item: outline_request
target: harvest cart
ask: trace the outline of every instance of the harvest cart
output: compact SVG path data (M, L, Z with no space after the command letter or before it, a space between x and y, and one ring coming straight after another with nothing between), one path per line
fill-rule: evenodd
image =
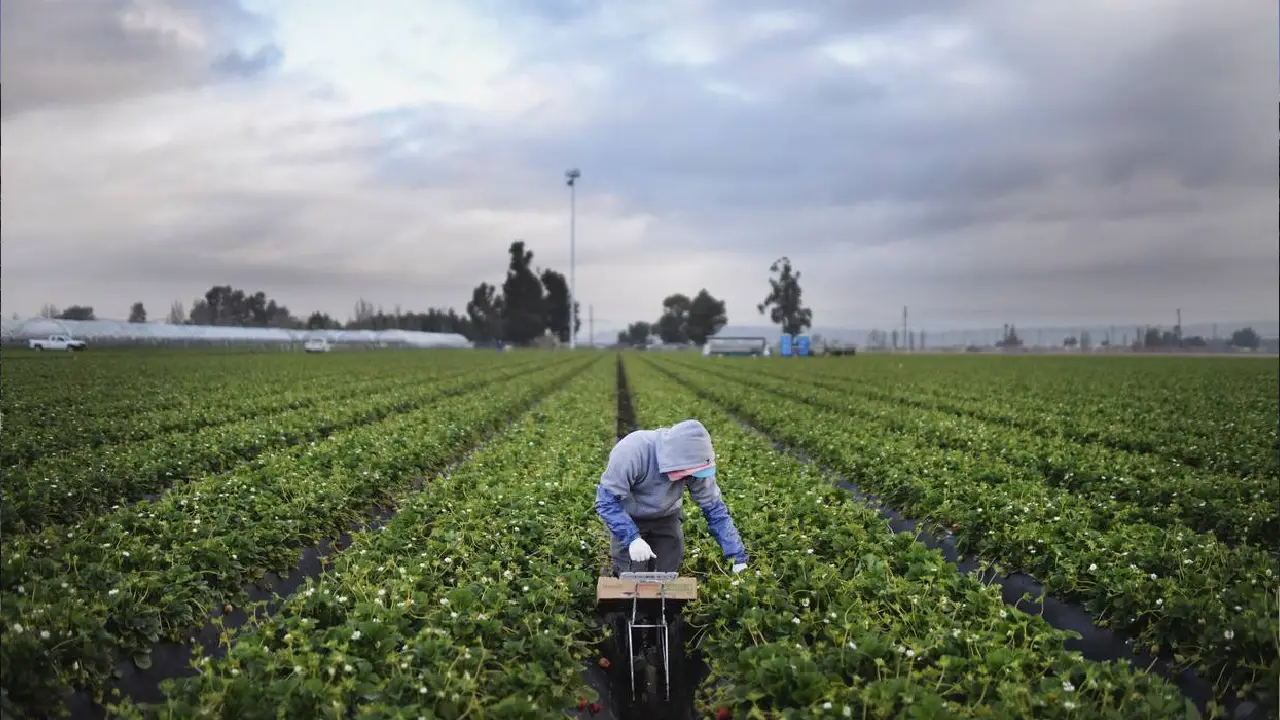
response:
M609 671L617 718L675 718L692 711L691 692L688 681L689 668L684 646L683 604L697 598L697 580L673 572L621 572L617 577L603 576L597 580L597 606L601 609L612 636Z

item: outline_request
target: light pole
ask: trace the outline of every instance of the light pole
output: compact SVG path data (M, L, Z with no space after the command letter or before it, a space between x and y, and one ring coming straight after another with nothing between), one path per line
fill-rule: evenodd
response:
M576 167L565 171L566 184L570 187L570 288L568 305L570 340L570 350L576 349L576 335L574 305L576 298L575 271L575 232L576 198L576 180L582 175Z

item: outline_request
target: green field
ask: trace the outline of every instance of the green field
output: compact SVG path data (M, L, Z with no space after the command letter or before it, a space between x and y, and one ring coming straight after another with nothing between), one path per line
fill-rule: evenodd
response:
M603 632L593 605L595 579L608 560L603 525L593 512L594 488L618 429L617 357L609 353L439 351L302 354L115 351L48 357L6 352L0 372L1 687L5 716L42 717L57 713L75 691L129 717L560 717L597 695L584 676ZM686 609L693 647L710 659L711 675L697 694L698 715L859 717L1195 717L1194 704L1166 677L1122 660L1088 660L1068 646L1073 636L962 571L831 481L838 476L1004 573L1023 572L1140 651L1193 671L1212 689L1211 716L1241 696L1274 706L1280 669L1280 370L1273 359L890 356L796 359L723 359L681 354L625 354L623 365L639 427L699 417L716 437L720 484L752 558L744 576L731 576L695 507L687 505L685 573L699 577L702 597ZM227 651L196 659L187 673L152 662L256 608L253 587L294 571L304 550L320 545L333 553L224 641ZM165 683L163 701L149 704L111 695L121 664L135 672L186 677Z

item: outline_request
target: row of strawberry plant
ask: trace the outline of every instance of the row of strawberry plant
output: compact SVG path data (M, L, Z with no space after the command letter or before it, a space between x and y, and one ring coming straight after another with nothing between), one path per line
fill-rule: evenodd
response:
M1010 472L1025 471L1027 477L1042 478L1052 485L1090 498L1098 512L1124 523L1139 521L1176 530L1182 529L1210 533L1228 543L1250 542L1280 554L1280 487L1273 478L1236 478L1211 475L1174 464L1152 463L1148 458L1091 444L1076 443L1062 437L1050 438L1014 428L991 425L976 419L853 396L797 378L776 377L768 373L752 373L743 365L709 367L699 363L681 363L684 367L848 415L894 433L919 438L936 446L998 460L1010 466Z
M280 453L261 457L253 465L178 486L154 503L142 502L86 521L63 536L48 532L7 540L4 562L0 567L0 614L8 631L0 639L0 681L15 704L39 708L56 698L58 687L80 686L99 694L117 656L132 657L141 664L149 664L148 649L162 637L181 642L187 631L203 624L210 608L243 603L245 586L271 571L284 573L296 564L299 548L336 535L362 518L367 509L412 485L414 477L439 468L584 367L582 360L548 360L542 369L477 391L440 400L432 406L373 425L336 434L298 454Z
M228 384L238 381L234 374L214 372L191 372L196 368L207 370L224 362L224 358L181 363L165 358L102 356L86 354L69 359L64 357L26 358L5 363L0 382L7 414L11 414L25 425L49 423L76 411L92 414L99 408L125 409L131 395L135 406L155 408L183 403L183 389Z
M225 472L267 451L313 442L343 429L376 422L393 414L409 411L438 397L470 389L484 383L520 375L523 369L500 366L494 369L432 377L406 378L356 400L340 399L288 413L202 429L189 433L172 433L138 444L90 448L60 456L6 473L0 486L0 524L7 533L29 532L49 525L72 522L95 514L107 507L129 503L183 480L211 472Z
M41 427L74 426L85 419L107 419L124 413L196 406L191 401L205 393L245 393L280 378L283 364L302 374L336 378L335 371L356 367L355 358L342 358L341 362L321 364L279 354L222 355L199 353L124 353L120 354L85 354L67 362L65 358L29 359L4 365L3 382L5 410L22 426Z
M1121 388L1112 390L1095 375L1097 367L1105 369L1115 358L1084 360L1083 367L1059 366L1044 358L1005 358L1006 362L1039 367L1039 373L1001 390L992 390L986 383L976 384L981 368L961 364L971 376L956 374L907 381L907 370L921 363L932 369L937 358L909 359L901 370L874 365L870 368L819 366L816 371L782 363L769 367L769 375L807 382L889 402L967 416L1052 437L1060 437L1139 455L1149 462L1171 467L1188 466L1225 475L1276 475L1280 467L1274 452L1275 428L1268 418L1280 410L1274 398L1266 398L1266 372L1226 372L1214 377L1217 384L1195 383L1165 387L1162 375L1133 375ZM1223 369L1250 368L1252 364L1229 361ZM1164 358L1145 358L1146 363L1166 362ZM990 364L1001 359L983 359Z
M614 428L614 364L600 358L587 373L500 434L448 475L432 478L425 489L404 499L396 516L380 530L357 534L329 572L297 591L266 622L237 631L224 658L196 661L200 675L170 684L167 704L148 708L125 703L125 717L258 717L263 707L280 716L554 718L590 692L582 678L583 663L600 628L593 611L595 560L605 551L602 529L591 508L591 487L608 456Z
M801 368L783 362L767 370L788 377L810 377L839 384L842 389L887 400L966 415L1120 449L1157 454L1174 461L1223 472L1247 474L1268 466L1268 456L1253 451L1243 456L1240 442L1224 442L1223 431L1254 438L1267 435L1258 403L1258 386L1266 381L1244 363L1198 360L1200 368L1167 358L1062 358L1058 357L868 356L852 363L826 359ZM1215 366L1226 372L1205 372Z
M171 433L189 433L199 429L310 407L325 402L363 396L408 375L429 378L449 371L458 372L473 366L487 364L474 361L464 364L456 356L414 368L409 372L402 366L373 362L359 373L357 382L352 382L350 368L338 366L313 374L291 374L278 357L262 357L261 367L271 369L271 374L255 374L256 384L242 383L230 390L218 387L192 387L182 404L154 409L138 406L94 416L78 413L52 415L54 423L26 423L22 417L11 418L0 452L0 467L10 469L65 452L116 444L135 443ZM64 397L45 393L45 408L61 408L64 404ZM124 378L103 381L107 388L118 388ZM16 393L29 394L33 389L23 388ZM112 404L104 403L101 407L111 408Z
M802 712L835 717L1072 717L1108 714L1126 717L1196 717L1195 709L1167 681L1117 662L1089 662L1062 647L1071 634L1051 628L1041 617L1005 606L997 589L961 572L909 535L892 535L879 515L824 479L817 471L775 451L769 441L738 426L728 414L666 378L645 362L627 362L641 426L662 426L693 416L705 423L714 437L721 486L750 551L754 568L734 578L717 571L720 556L700 517L688 529L692 565L704 584L700 600L689 608L691 624L699 628L699 647L711 660L712 678L699 700L702 717L724 707L735 717L780 716Z
M1278 377L1275 363L1249 360L1142 358L1071 358L1069 362L1045 358L875 358L869 367L825 363L809 368L777 366L789 377L815 375L891 401L920 405L1124 450L1156 454L1180 463L1231 474L1280 476L1280 463L1275 452ZM1010 366L1022 368L1011 380L997 369ZM886 361L896 362L903 367L890 367Z
M1090 500L1005 470L997 462L941 450L841 414L791 400L752 393L748 387L699 373L664 359L661 365L708 397L739 414L776 439L808 453L906 513L931 520L953 532L960 551L995 559L1008 568L1035 576L1054 597L1083 604L1098 622L1132 635L1139 651L1171 652L1176 665L1196 667L1204 677L1213 679L1219 691L1248 694L1255 689L1274 697L1280 665L1276 642L1278 633L1275 557L1250 546L1231 548L1211 537L1135 523L1127 526L1099 512Z

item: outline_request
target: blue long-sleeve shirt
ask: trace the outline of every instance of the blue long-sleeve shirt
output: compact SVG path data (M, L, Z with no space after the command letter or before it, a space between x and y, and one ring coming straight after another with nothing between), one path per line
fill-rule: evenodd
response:
M640 535L634 519L655 519L679 513L683 494L686 488L706 519L711 533L726 557L738 562L747 562L746 551L714 477L699 478L690 476L677 481L668 480L666 473L698 467L714 462L714 455L706 429L697 420L688 420L670 428L634 431L614 446L597 488L595 509L613 535L625 547Z

